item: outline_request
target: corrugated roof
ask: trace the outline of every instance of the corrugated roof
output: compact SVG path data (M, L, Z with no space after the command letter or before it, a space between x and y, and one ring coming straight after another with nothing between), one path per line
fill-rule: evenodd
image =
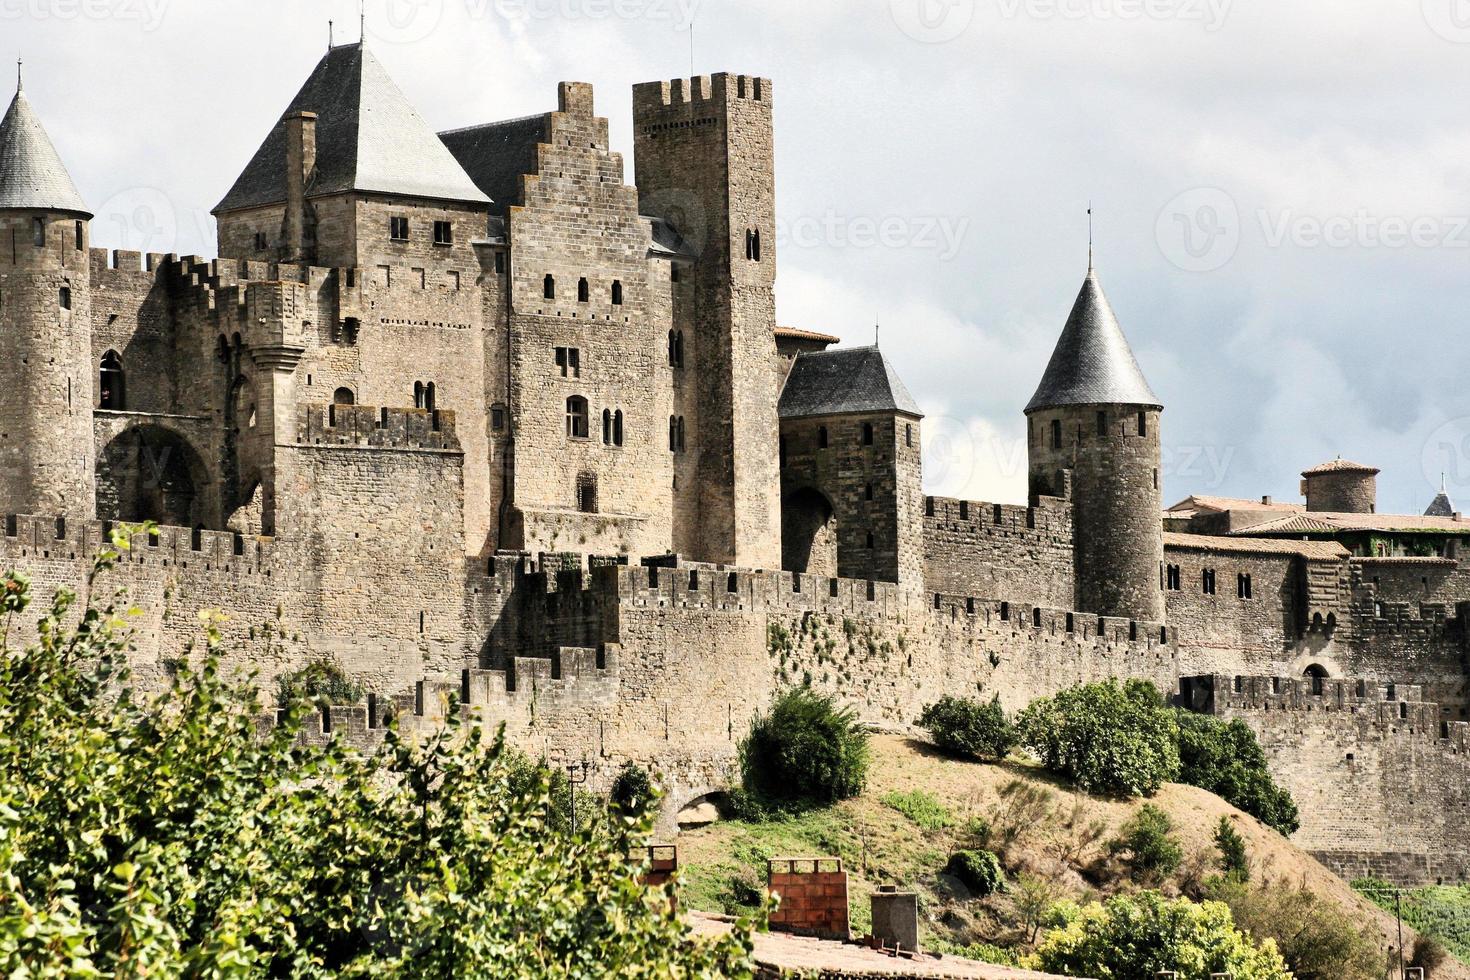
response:
M1126 404L1162 408L1161 403L1148 385L1094 271L1089 271L1039 385L1025 411L1072 405L1099 404Z
M19 87L0 125L0 208L60 211L92 216L23 91Z
M1163 532L1165 547L1186 550L1275 555L1298 555L1311 560L1339 560L1349 557L1350 551L1338 542L1264 539L1254 539L1236 536L1224 537L1171 532Z
M1304 514L1298 514L1252 526L1232 533L1238 535L1315 534L1357 531L1407 532L1411 533L1446 532L1470 535L1470 521L1457 521L1448 517L1409 515L1367 514L1332 512L1311 512Z
M876 412L898 412L922 418L922 411L876 345L814 352L803 352L795 358L780 397L779 414L782 419L825 415Z
M375 57L361 43L334 47L322 58L283 114L283 118L305 110L316 113L316 171L306 190L313 197L355 191L489 205L489 201L394 83ZM282 203L286 200L285 127L277 122L215 212L222 212Z
M491 199L495 213L506 214L509 207L523 204L520 177L538 171L538 146L549 140L549 114L538 114L441 132L437 135L479 189Z
M1302 476L1306 477L1319 474L1337 472L1359 472L1375 474L1380 472L1379 468L1344 460L1340 456L1335 459L1315 466L1302 472Z

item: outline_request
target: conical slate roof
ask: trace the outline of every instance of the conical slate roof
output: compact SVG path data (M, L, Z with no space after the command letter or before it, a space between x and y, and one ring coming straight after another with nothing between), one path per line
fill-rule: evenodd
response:
M1026 408L1026 412L1069 405L1122 404L1163 408L1146 381L1094 272L1090 269L1037 389Z
M329 49L290 104L282 117L305 111L316 112L316 171L306 191L309 197L356 191L485 204L490 200L480 191L448 149L403 95L373 54L359 43ZM273 127L226 197L214 208L216 213L281 203L286 200L285 130L279 123Z
M856 414L876 412L895 412L922 418L922 412L887 360L876 346L801 353L796 357L779 398L778 413L782 419L839 414Z
M1455 506L1447 492L1442 478L1441 488L1425 511L1423 516L1434 517L1453 517L1456 512Z
M22 90L18 89L0 125L0 209L32 209L69 212L92 217L52 143Z

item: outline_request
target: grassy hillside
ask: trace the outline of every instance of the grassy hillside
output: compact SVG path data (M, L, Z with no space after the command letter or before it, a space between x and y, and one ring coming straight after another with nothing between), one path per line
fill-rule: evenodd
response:
M1462 960L1470 962L1470 886L1430 886L1416 889L1406 889L1399 896L1397 907L1406 922L1418 929L1426 930L1441 940L1449 951ZM1391 885L1372 879L1361 879L1353 882L1354 888L1392 915L1396 907L1395 890Z
M767 857L832 855L843 858L850 876L849 893L853 928L860 933L869 927L869 895L882 883L896 882L919 893L924 940L933 949L956 951L982 943L1024 949L1030 937L1020 882L1024 876L1030 890L1055 898L1088 899L1136 889L1142 884L1106 853L1105 844L1144 801L1106 801L1078 794L1045 771L1013 760L998 765L958 760L940 754L926 744L899 736L874 736L868 787L860 797L800 816L760 823L725 821L679 835L685 902L697 909L731 913L755 904L763 884ZM1343 909L1385 952L1395 944L1395 920L1272 830L1213 795L1193 787L1168 783L1151 802L1172 818L1185 856L1179 871L1158 885L1166 893L1188 892L1218 869L1213 834L1223 815L1246 841L1254 881L1277 880L1299 885ZM1001 855L1010 883L1006 893L979 898L943 870L950 854L957 849L987 847ZM1470 980L1470 970L1454 961L1436 973L1436 979Z

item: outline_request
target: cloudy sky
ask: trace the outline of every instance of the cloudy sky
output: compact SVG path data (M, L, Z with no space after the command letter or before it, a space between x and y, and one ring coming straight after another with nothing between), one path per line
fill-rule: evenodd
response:
M1086 205L1095 204L1098 271L1148 377L1164 404L1166 500L1197 492L1296 499L1299 470L1337 455L1381 466L1379 510L1422 511L1445 469L1451 493L1470 503L1470 353L1464 334L1470 286L1470 129L1462 98L1470 78L1470 0L705 0L367 0L367 42L431 125L441 129L550 110L559 79L589 80L631 169L630 85L689 73L691 56L699 73L727 70L773 77L776 106L780 321L868 344L879 321L882 345L926 411L926 481L931 492L1013 502L1025 496L1023 406L1039 378L1086 268ZM0 43L26 59L26 88L96 215L95 245L214 255L209 213L325 49L330 18L339 41L357 39L357 0L0 0Z

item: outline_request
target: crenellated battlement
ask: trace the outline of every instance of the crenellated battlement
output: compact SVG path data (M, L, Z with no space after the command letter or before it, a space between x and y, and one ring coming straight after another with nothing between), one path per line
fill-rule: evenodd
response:
M1034 532L1071 534L1070 510L1060 498L1040 497L1037 506L1012 505L930 496L925 496L925 519L941 525L963 526L968 529L985 530L1007 533Z
M133 536L128 550L119 553L119 566L156 564L208 571L224 571L238 574L271 576L274 556L273 541L268 538L249 538L233 532L164 526L155 528L151 533ZM6 515L0 546L7 561L35 558L88 561L105 547L111 547L110 538L115 525L109 521L69 521L62 517L27 515Z
M297 440L299 445L373 449L387 448L460 453L462 449L456 433L454 413L449 411L309 403L302 406L297 429Z
M682 109L702 103L725 104L739 100L770 105L772 92L770 79L740 74L716 73L717 74L635 84L633 91L635 119L644 120L647 113L656 113L661 109Z

